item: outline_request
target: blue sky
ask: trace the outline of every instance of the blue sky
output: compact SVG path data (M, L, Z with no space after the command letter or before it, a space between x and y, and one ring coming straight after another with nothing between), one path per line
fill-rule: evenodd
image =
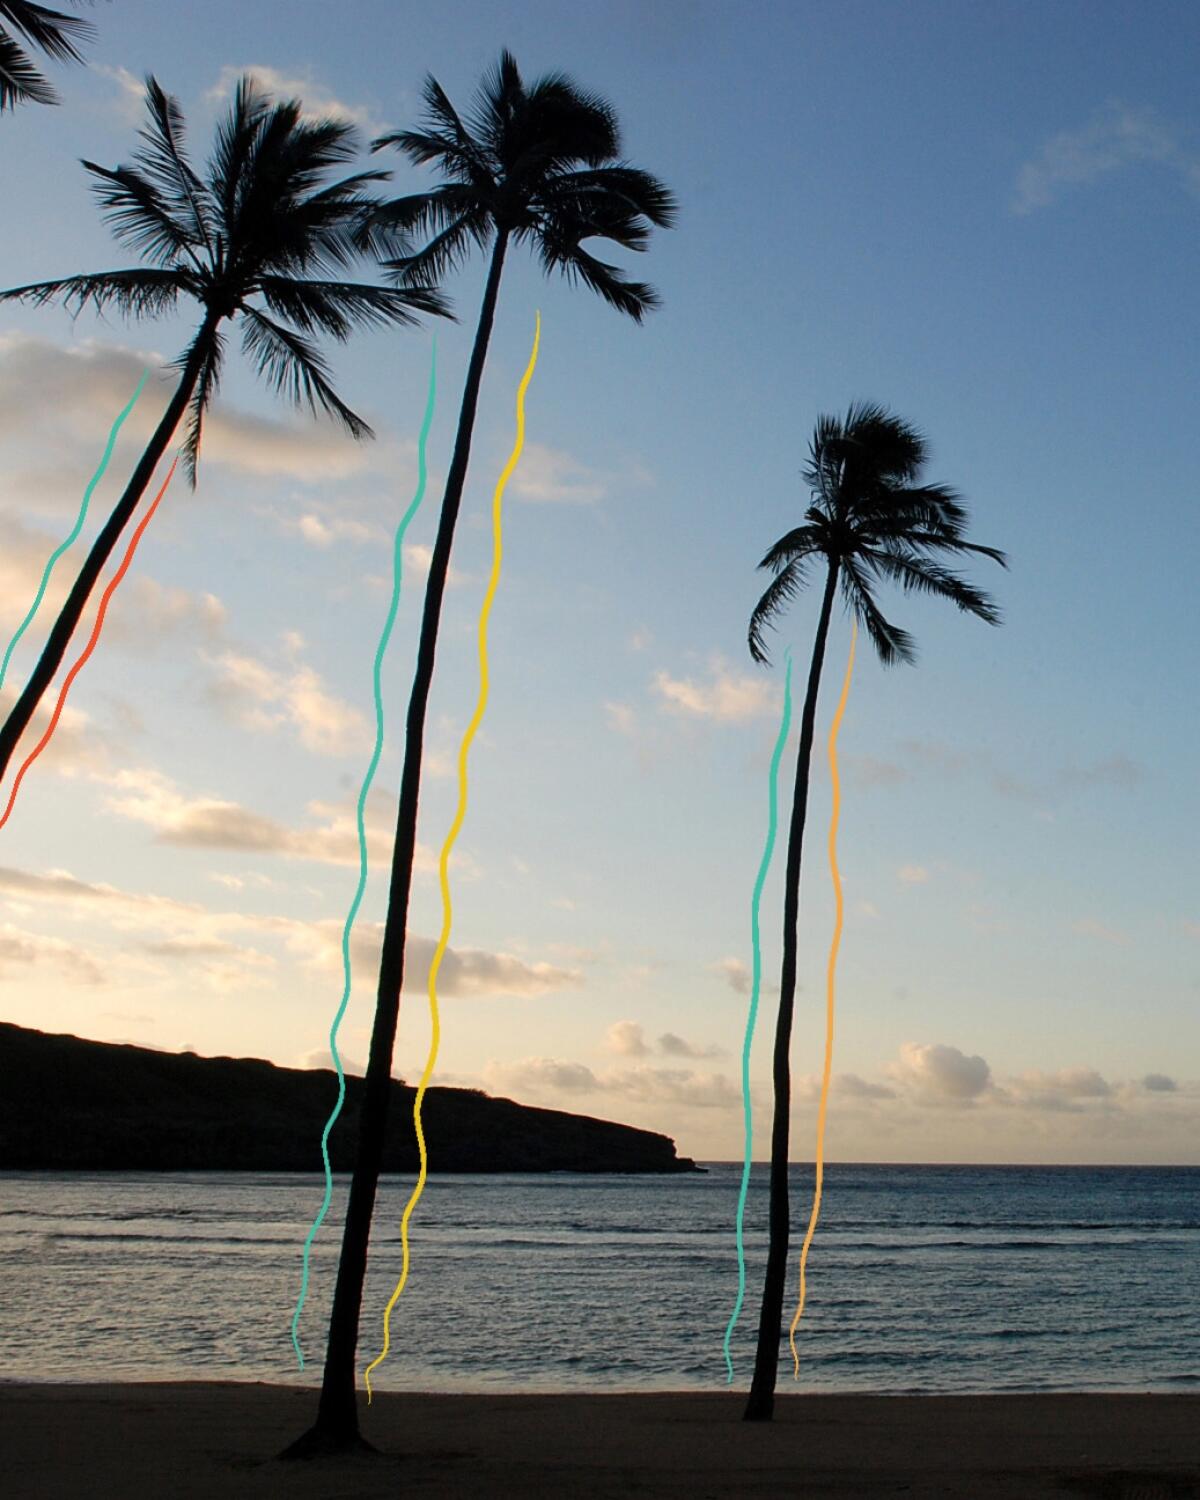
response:
M476 623L490 564L491 494L513 439L515 393L541 310L542 350L527 402L526 452L505 500L505 563L491 623L491 698L472 756L436 1079L659 1129L701 1159L741 1155L740 1057L750 953L748 904L765 832L768 763L781 701L782 644L791 642L801 691L819 598L792 606L771 672L750 663L744 629L766 579L754 565L808 504L799 475L817 414L874 398L930 438L929 476L966 496L974 539L1007 551L1012 567L969 570L1005 613L998 630L940 604L887 593L885 611L918 637L920 665L882 670L862 641L840 742L845 902L828 1153L833 1160L1200 1161L1200 906L1197 902L1194 652L1195 243L1200 214L1200 125L1193 90L1200 21L1190 5L570 5L326 6L188 8L118 0L97 8L88 69L49 67L63 107L25 106L0 122L11 215L0 246L0 284L128 263L97 214L79 156L113 166L131 156L147 70L183 103L197 160L240 71L375 133L415 122L427 71L461 107L506 45L528 77L561 68L618 109L627 159L661 177L680 199L680 221L643 255L611 254L664 298L642 328L514 253L506 269L448 590L433 692L397 1072L419 1077L430 1038L422 965L441 922L434 861L455 810L453 761L477 693ZM166 1047L318 1063L341 991L340 934L357 875L352 809L372 745L371 665L390 590L391 532L412 496L432 337L427 329L365 334L331 353L340 391L379 433L364 446L277 403L236 356L209 425L197 492L167 491L50 751L29 773L0 845L0 1015L21 1024ZM166 401L167 374L194 320L136 324L7 305L0 316L0 628L8 642L143 367L154 372L3 693L28 672L50 617ZM440 399L430 440L430 495L409 533L404 592L384 678L387 725L343 1053L365 1059L420 595L483 281L480 259L446 285L462 321L438 326ZM823 754L814 777L802 899L793 1156L812 1157L833 904L825 847L831 788ZM754 1058L757 1158L766 1156L773 992L764 991ZM783 843L762 904L765 975L778 979ZM836 614L817 730L825 741L850 638ZM397 193L431 180L387 151Z

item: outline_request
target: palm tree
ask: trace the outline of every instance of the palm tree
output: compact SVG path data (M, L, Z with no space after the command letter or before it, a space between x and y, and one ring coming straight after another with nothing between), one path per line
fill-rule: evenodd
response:
M91 302L99 312L112 302L124 314L140 317L172 310L182 292L204 308L200 326L175 366L181 373L177 387L123 494L92 547L30 679L0 728L0 775L59 665L101 570L134 510L186 410L190 413L184 447L185 470L194 489L203 416L219 384L225 347L221 323L242 316L242 349L277 393L336 417L355 439L374 436L369 426L342 401L328 380L328 365L306 334L322 332L344 341L356 326L414 323L418 312L448 315L443 297L429 285L402 288L328 279L357 257L351 231L376 200L362 191L366 184L390 178L388 171L366 171L323 186L328 169L353 157L359 149L354 128L337 120L302 121L300 101L272 103L247 76L239 82L228 116L220 123L206 177L198 176L186 159L182 111L151 76L147 80L148 121L131 164L111 170L84 161L115 235L143 253L152 266L84 274L0 292L0 300L24 300L40 305L61 296L78 311Z
M433 235L420 252L383 261L399 285L426 285L463 261L473 245L490 252L490 265L468 370L424 601L416 670L407 714L405 755L372 1039L316 1424L282 1456L297 1457L364 1444L358 1433L354 1365L369 1237L386 1130L391 1067L403 976L406 927L416 833L424 722L434 664L441 604L467 468L476 407L509 242L530 244L547 273L556 270L585 284L638 324L659 299L652 289L586 253L581 242L598 236L639 252L648 245L651 225L667 227L675 221L675 202L669 191L650 175L617 161L621 141L612 107L559 74L546 75L527 87L507 50L479 90L474 110L465 124L436 80L427 77L425 128L382 135L373 147L396 146L415 164L436 164L448 179L428 192L402 197L381 207L365 221L358 242L378 255L398 248L394 237L416 231Z
M781 1314L789 1244L788 1163L791 1084L789 1058L797 964L797 929L801 856L818 691L835 591L840 580L844 604L867 630L883 665L916 660L912 637L886 620L873 599L873 582L886 578L906 589L940 596L993 625L1000 616L988 597L939 564L937 554L979 553L1007 566L1003 552L963 540L967 514L956 493L944 486L915 483L928 453L925 439L906 423L872 403L852 404L844 420L824 415L818 420L804 477L814 497L803 524L778 540L759 565L776 575L752 613L749 629L749 652L760 665L769 662L762 632L804 585L806 568L815 560L825 560L825 583L802 716L787 854L780 998L773 1059L774 1111L771 1150L768 1253L754 1374L744 1419L763 1421L772 1418L781 1332Z
M95 29L89 22L26 0L0 0L0 22L6 22L47 55L57 60L84 61L77 44L94 39ZM47 80L39 73L22 45L18 43L6 25L0 24L0 113L18 103L33 102L53 105L60 102Z

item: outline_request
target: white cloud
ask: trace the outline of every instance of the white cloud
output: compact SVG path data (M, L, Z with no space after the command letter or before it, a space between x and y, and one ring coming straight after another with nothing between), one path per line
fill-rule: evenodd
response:
M924 867L913 864L907 864L897 869L897 878L904 884L917 884L926 883L929 878L929 871Z
M634 711L630 705L623 703L605 701L604 707L609 726L622 735L630 737L635 733L636 721Z
M1049 1072L1033 1068L1007 1081L1000 1093L1002 1102L1038 1111L1077 1112L1083 1107L1078 1100L1109 1100L1116 1091L1094 1068L1072 1067Z
M94 985L105 983L104 970L85 949L59 939L25 931L8 922L0 923L0 982L12 977L14 968L42 967L48 964L59 971L59 983L64 981Z
M144 121L145 88L143 81L123 66L112 66L93 61L90 65L92 71L113 81L118 91L113 103L115 113L122 123L129 125L141 125Z
M1012 205L1014 213L1024 214L1053 202L1066 185L1089 183L1133 163L1150 162L1166 163L1179 171L1193 192L1200 184L1197 158L1185 152L1175 132L1163 125L1148 108L1138 109L1113 101L1084 126L1059 132L1044 144L1034 159L1020 167Z
M674 678L663 669L656 673L653 686L668 709L721 723L737 723L776 711L776 690L766 677L747 674L734 674L718 655L712 660L709 683L697 683L693 678Z
M723 1055L723 1049L714 1045L704 1046L692 1043L676 1033L667 1032L660 1035L657 1040L659 1053L669 1056L696 1059L716 1058Z
M0 435L11 448L0 478L0 508L25 509L32 495L42 511L77 511L87 479L95 471L116 416L131 400L144 370L151 371L145 387L121 429L103 485L112 485L111 474L130 470L133 456L148 443L179 377L165 356L87 337L68 347L20 333L0 334ZM367 442L356 442L329 419L306 414L290 422L240 412L218 398L204 421L199 486L209 465L225 466L256 477L286 477L312 486L354 474L368 465Z
M268 65L257 64L237 65L228 64L222 67L217 82L206 93L205 98L212 103L219 104L232 97L236 84L242 76L248 74L278 102L299 97L304 107L301 118L309 122L322 118L332 118L356 126L369 136L382 134L387 127L368 105L350 105L340 99L313 78L311 70L302 75L288 74Z
M603 497L606 487L599 476L564 452L535 443L526 443L511 482L512 492L526 501L552 502L591 503Z
M607 1044L609 1049L622 1055L635 1056L648 1055L650 1050L645 1041L643 1027L632 1020L623 1020L613 1024L607 1031Z
M939 1044L923 1045L906 1041L901 1047L899 1060L886 1065L885 1072L903 1087L916 1095L921 1102L955 1104L969 1104L985 1093L991 1083L990 1070L985 1060L978 1055L966 1056L956 1047Z
M1102 942L1121 945L1128 942L1127 936L1120 931L1094 919L1089 918L1071 922L1071 931L1080 936L1096 938Z
M205 691L208 697L248 729L267 732L287 726L296 730L301 744L314 753L338 756L364 751L372 740L366 717L356 708L328 692L316 670L299 664L285 671L275 671L256 658L234 651L227 651L211 661L217 672Z
M698 1073L685 1069L663 1069L640 1065L598 1074L583 1064L543 1057L531 1057L505 1064L491 1058L485 1066L483 1075L491 1092L517 1092L528 1096L599 1094L641 1104L668 1104L685 1107L730 1109L741 1106L740 1094L723 1075Z

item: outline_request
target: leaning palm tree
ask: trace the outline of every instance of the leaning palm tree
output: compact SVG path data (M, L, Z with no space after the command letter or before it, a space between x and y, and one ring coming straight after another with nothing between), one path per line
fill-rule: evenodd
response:
M943 486L916 483L927 456L926 440L909 425L874 404L852 404L844 420L822 415L817 423L804 476L814 498L802 525L779 539L759 564L776 575L751 615L748 649L756 663L769 662L763 631L803 586L809 564L824 562L825 580L802 717L786 863L782 969L773 1061L774 1109L770 1167L769 1242L755 1368L744 1420L770 1420L773 1412L789 1241L788 1163L791 1090L789 1055L795 993L800 869L817 698L835 591L840 581L844 604L867 630L883 665L916 660L912 637L884 619L871 592L877 579L897 582L905 589L941 596L992 624L1000 623L998 612L988 597L935 561L939 554L982 554L1006 566L1004 553L962 539L968 515L955 492Z
M399 285L425 286L462 262L473 245L491 253L425 595L416 669L407 715L405 753L374 1024L317 1421L284 1455L297 1457L364 1444L358 1432L354 1364L369 1238L386 1129L391 1067L404 969L404 950L416 831L424 723L434 664L441 606L467 468L477 403L508 244L530 244L547 273L557 270L584 284L637 323L659 302L654 290L585 252L582 241L599 237L639 252L648 247L651 225L667 227L675 221L673 195L651 175L619 162L620 136L611 105L555 73L526 86L507 50L484 82L465 124L435 79L425 81L426 127L383 135L374 147L396 146L415 164L436 164L448 179L430 191L393 200L366 218L359 237L362 246L385 256L402 247L395 238L416 231L433 235L422 251L383 260Z
M29 55L8 28L12 27L48 56L56 60L83 62L79 44L93 39L96 30L89 22L26 0L0 0L0 24L0 43L0 113L18 103L33 102L52 105L60 102L48 81L38 72Z
M328 279L356 259L352 230L375 201L363 188L392 174L373 169L322 186L327 170L356 156L359 146L354 128L336 120L302 121L300 101L272 103L248 76L239 83L227 118L220 123L206 177L200 177L187 162L181 107L151 76L147 81L148 123L132 164L109 170L84 160L115 235L143 253L151 266L92 273L0 291L0 299L44 303L61 296L78 311L91 302L99 312L112 303L124 314L143 317L173 310L181 293L199 302L204 312L198 330L174 366L181 372L177 387L123 494L92 547L31 676L0 729L0 777L59 665L97 579L186 410L190 413L184 444L185 469L194 488L203 417L219 384L225 347L221 323L241 316L243 350L277 393L332 415L356 438L372 437L371 428L336 395L323 355L305 335L320 331L344 341L357 326L416 323L418 312L449 315L442 295L428 285L404 288Z

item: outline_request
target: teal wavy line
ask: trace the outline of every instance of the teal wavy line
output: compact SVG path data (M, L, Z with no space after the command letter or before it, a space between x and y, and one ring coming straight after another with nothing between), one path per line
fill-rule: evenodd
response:
M426 486L426 443L434 412L436 393L436 339L434 335L428 399L418 447L419 482L414 498L399 524L394 537L393 566L393 588L390 607L375 657L373 678L376 721L376 737L374 751L362 784L357 807L357 824L360 858L360 872L357 888L345 923L342 942L344 989L330 1032L330 1047L338 1077L339 1092L337 1102L324 1128L321 1145L325 1176L324 1200L306 1239L303 1252L302 1286L292 1322L291 1336L301 1372L305 1365L298 1338L298 1324L307 1295L312 1243L330 1207L332 1196L332 1176L327 1141L343 1106L345 1095L344 1074L337 1048L336 1036L347 1006L351 990L350 934L364 891L368 869L364 815L365 803L383 748L384 728L381 682L382 663L396 616L401 589L403 537L422 501Z
M54 566L58 559L76 540L83 526L93 491L105 472L114 448L118 432L139 397L150 372L148 368L143 373L133 396L113 424L101 462L86 489L75 525L70 534L52 554L46 566L38 592L33 604L11 640L0 667L0 687L2 687L14 649L35 615L45 594Z
M769 792L769 826L764 850L752 896L751 917L753 964L751 993L742 1060L742 1084L745 1137L744 1158L736 1221L736 1239L738 1259L738 1292L736 1302L724 1336L724 1356L728 1371L728 1384L733 1382L733 1365L730 1353L731 1336L743 1305L746 1279L743 1233L744 1215L751 1166L752 1140L751 1094L749 1070L751 1050L761 983L761 955L759 931L759 911L762 892L772 855L777 828L777 784L779 768L790 725L791 703L790 684L791 662L790 649L785 652L786 670L782 719L771 762Z

